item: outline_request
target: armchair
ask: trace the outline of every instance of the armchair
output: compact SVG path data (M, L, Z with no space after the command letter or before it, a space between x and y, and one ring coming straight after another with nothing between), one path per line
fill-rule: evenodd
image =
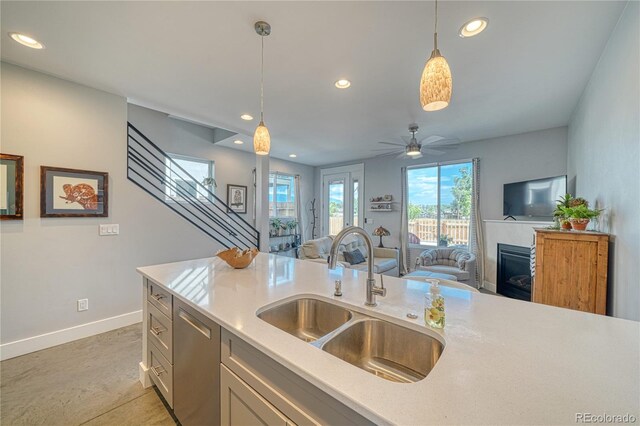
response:
M476 256L465 249L447 247L449 248L438 248L428 249L422 252L416 260L415 269L430 271L436 273L450 274L456 276L457 280L473 287L477 287L476 282Z

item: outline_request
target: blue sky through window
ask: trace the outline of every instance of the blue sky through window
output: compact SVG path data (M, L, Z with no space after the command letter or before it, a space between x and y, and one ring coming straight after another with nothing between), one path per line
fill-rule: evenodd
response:
M410 203L420 205L437 205L437 186L438 182L437 175L437 166L431 167L417 168L408 170L408 198ZM445 205L451 203L454 199L452 191L455 182L455 178L459 173L459 169L466 168L471 171L471 163L456 164L441 166L441 203Z

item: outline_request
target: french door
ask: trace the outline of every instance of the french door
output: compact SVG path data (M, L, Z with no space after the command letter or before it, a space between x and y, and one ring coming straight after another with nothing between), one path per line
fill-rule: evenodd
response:
M362 163L356 165L339 167L321 170L322 182L322 235L335 235L347 226L361 226L364 218L363 207L363 184L364 168Z

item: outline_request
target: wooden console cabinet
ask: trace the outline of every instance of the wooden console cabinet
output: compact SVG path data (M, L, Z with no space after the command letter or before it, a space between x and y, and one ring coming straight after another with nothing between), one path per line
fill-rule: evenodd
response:
M601 233L584 231L566 231L542 229L536 229L536 258L535 273L532 298L533 302L599 314L606 315L608 251L609 235Z

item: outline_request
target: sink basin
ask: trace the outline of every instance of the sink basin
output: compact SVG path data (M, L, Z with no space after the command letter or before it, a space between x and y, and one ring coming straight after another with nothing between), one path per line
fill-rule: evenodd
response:
M257 315L259 318L280 329L298 338L307 342L312 342L330 333L349 321L352 317L352 313L348 310L336 305L316 299L308 298L300 298L274 307L266 310Z
M416 382L425 378L437 362L443 349L443 345L437 340L427 335L384 321L370 318L356 322L330 339L322 346L323 350L372 374L391 381L405 383Z

